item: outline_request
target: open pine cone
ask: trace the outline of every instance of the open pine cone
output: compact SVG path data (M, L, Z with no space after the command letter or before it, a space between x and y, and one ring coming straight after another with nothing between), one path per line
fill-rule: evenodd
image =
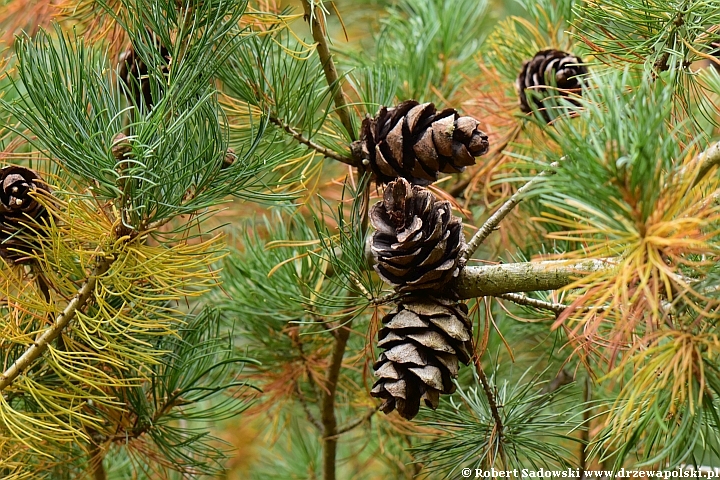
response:
M371 250L376 262L375 269L382 279L393 286L399 292L425 289L430 290L441 290L459 274L459 254L464 246L465 242L460 218L453 216L449 202L436 199L434 195L425 188L410 185L405 179L401 178L385 187L383 201L373 206L370 212L371 223L376 230L371 239Z
M376 380L370 395L385 400L380 408L385 414L395 410L406 419L413 419L417 414L422 400L433 410L437 408L440 394L452 394L455 389L452 379L457 377L459 361L468 364L472 355L471 333L472 325L467 315L468 311L466 304L425 297L407 297L382 320L383 326L378 334L378 344L383 350L374 366Z
M549 49L540 51L530 60L523 63L522 69L516 81L516 87L519 98L521 111L529 113L536 109L545 121L549 122L557 115L552 115L550 110L557 106L557 101L550 100L564 97L574 104L579 104L571 98L570 94L581 94L581 77L588 72L579 57L559 50Z
M475 163L475 157L486 154L489 147L488 136L478 128L479 122L472 117L460 116L455 109L446 109L438 112L432 103L421 104L412 100L408 100L393 108L382 107L374 118L365 118L362 124L360 141L354 143L353 148L354 155L363 159L363 163L373 171L379 182L387 183L401 176L414 184L426 185L436 181L439 172L448 173L456 173Z
M50 192L49 188L37 173L25 167L10 165L0 169L0 255L7 260L16 262L26 256L32 248L31 239L32 233L29 229L37 229L43 225L43 220L47 219L49 215L45 207L29 194L33 192Z
M119 77L126 87L126 93L130 101L134 101L135 105L139 105L143 104L150 110L153 105L153 101L151 87L151 83L148 77L149 70L147 65L137 54L134 48L132 47L120 55L120 69L118 73ZM157 47L161 56L165 59L166 63L160 66L161 74L167 75L171 58L168 49L158 43Z

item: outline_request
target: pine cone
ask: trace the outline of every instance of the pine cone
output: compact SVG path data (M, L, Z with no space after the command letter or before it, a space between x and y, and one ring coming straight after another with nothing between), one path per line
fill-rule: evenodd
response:
M111 152L113 156L117 160L121 160L125 158L132 150L132 146L127 136L123 133L119 133L113 138L112 143Z
M405 419L412 419L418 414L421 400L433 410L437 408L440 394L452 394L455 389L452 379L458 377L458 360L467 365L472 357L471 331L472 326L466 305L432 298L408 297L382 320L383 326L378 334L378 344L383 350L374 366L375 376L379 378L372 387L371 395L385 400L380 409L386 414L396 409Z
M475 158L488 152L489 144L487 135L478 128L479 122L472 117L460 116L455 109L448 109L438 112L432 103L420 104L416 101L408 100L393 108L382 107L374 118L367 118L363 121L361 129L361 139L352 146L354 155L363 159L363 164L370 167L380 182L387 183L401 176L414 184L427 185L436 180L439 172L448 173L456 173L475 163Z
M125 92L128 99L138 106L144 104L147 109L151 109L153 105L153 101L151 89L151 83L148 77L148 66L137 54L133 46L120 55L120 69L118 75L127 88ZM159 66L163 75L167 75L171 58L168 49L158 43L157 46L162 57L166 60L166 64Z
M29 194L38 191L49 193L50 189L36 172L24 167L12 165L0 169L0 256L10 261L17 261L28 255L32 247L27 236L23 235L23 231L28 232L24 225L34 228L41 226L43 222L49 215L45 207Z
M399 292L424 289L439 290L459 274L459 254L465 243L460 218L453 216L449 202L436 199L432 193L423 187L412 186L403 178L386 185L383 200L372 207L370 214L371 223L376 230L371 239L371 250L376 261L375 269L382 279L393 286Z
M551 101L561 96L567 98L575 105L580 104L568 96L572 93L581 94L581 76L587 74L587 68L581 64L582 60L578 57L569 53L552 49L540 51L530 60L523 63L522 69L517 79L516 86L519 98L521 111L529 113L537 109L545 121L549 122L557 115L551 115L550 110L557 105L557 101Z

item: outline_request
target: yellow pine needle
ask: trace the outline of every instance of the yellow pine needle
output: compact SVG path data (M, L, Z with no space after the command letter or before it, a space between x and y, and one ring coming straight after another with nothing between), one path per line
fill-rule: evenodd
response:
M248 123L238 124L231 124L230 127L235 128L250 127L252 124L248 121L253 118L258 119L262 117L265 113L263 110L256 106L230 96L223 92L219 92L219 103L227 113L231 113L241 119L246 119Z
M704 311L694 304L706 297L702 293L693 291L686 278L678 272L681 266L696 271L709 262L702 257L715 258L713 243L720 233L720 209L707 200L708 192L717 192L720 184L715 178L700 188L692 188L696 168L685 167L664 179L664 186L651 213L642 224L633 215L633 209L616 199L622 213L608 214L580 201L566 201L567 208L556 204L544 203L557 213L547 212L538 220L562 227L563 231L547 234L548 238L581 242L583 249L562 255L561 258L593 258L612 257L617 259L617 267L609 271L602 271L580 278L565 289L574 306L605 307L605 311L600 313L592 310L570 310L560 316L555 326L567 321L578 322L573 331L577 335L582 328L584 338L603 342L607 340L618 348L632 339L638 327L645 325L658 325L666 315L661 304L661 297L671 302L680 294L699 315L718 316ZM615 319L611 327L601 332L600 328L611 316Z
M713 363L720 351L720 343L716 334L702 334L696 335L675 330L666 330L648 336L638 342L620 364L598 381L603 382L620 376L630 368L633 373L632 380L623 387L611 410L615 413L607 419L612 434L607 443L619 442L628 435L632 435L642 414L652 408L663 395L668 395L673 400L668 414L673 415L680 409L686 407L693 415L696 405L702 404L705 391L705 381L704 366L706 362Z
M276 240L269 242L265 245L265 249L269 250L277 248L293 248L311 246L320 244L322 241L318 239L314 240Z
M6 364L33 343L36 335L48 329L48 321L71 300L99 257L113 257L115 261L109 270L98 278L88 308L78 311L72 322L72 335L65 338L65 349L59 349L50 344L40 360L40 371L51 371L62 380L64 388L46 386L37 376L20 376L7 392L28 394L42 408L37 413L15 411L4 395L0 400L0 438L43 456L46 442L86 442L86 426L101 432L102 425L85 406L91 399L97 408L106 410L124 408L117 400L107 394L108 389L119 389L138 385L149 377L149 366L157 364L164 353L147 340L147 335L176 335L182 313L179 306L185 298L201 295L217 283L217 273L212 267L224 254L224 237L220 235L192 245L182 241L160 245L147 245L142 237L117 239L114 232L118 222L116 213L105 210L89 197L72 197L66 201L58 198L46 203L52 214L48 231L37 238L38 250L34 256L37 266L52 287L50 306L43 299L32 278L20 269L2 269L0 287L6 311L0 322Z
M312 57L316 49L316 45L306 43L290 28L287 29L303 48L302 50L293 50L285 45L274 37L272 37L272 41L277 45L290 57L300 61L307 61Z
M269 242L265 249L280 248L299 247L316 245L322 242L321 240L305 241L300 241L281 240L277 241ZM275 274L281 267L287 264L303 258L309 257L310 254L316 254L323 250L321 246L315 249L309 250L303 253L299 253L289 258L282 261L276 265L268 272L267 276L268 278ZM337 242L341 236L337 234L328 239L329 243Z

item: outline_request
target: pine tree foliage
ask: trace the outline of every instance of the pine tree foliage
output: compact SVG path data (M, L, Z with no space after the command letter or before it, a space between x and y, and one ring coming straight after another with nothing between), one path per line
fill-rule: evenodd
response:
M0 2L0 26L8 32L0 66L0 141L2 164L31 168L42 189L14 176L0 187L44 212L5 224L0 289L0 476L11 479L232 478L457 478L462 469L674 469L684 465L720 466L720 382L718 328L718 126L720 23L717 1L523 0L517 5L461 0L340 1L206 0L37 0ZM372 396L383 318L409 299L374 273L371 239L389 220L400 226L384 260L392 268L448 252L456 275L440 288L431 282L412 294L458 305L472 322L470 362L411 420L389 413ZM378 179L355 149L363 120L409 100L456 110L488 135L490 150L462 173L442 176L422 190L427 203L453 209L453 236L461 229L468 243L446 250L447 237L430 236L439 247L420 246L421 214L406 226L390 206L384 223L368 219L392 178ZM420 321L400 332L442 357L459 345ZM577 88L567 88L554 62L526 63L550 50L577 63ZM427 359L398 356L387 383L408 380ZM392 124L397 138L413 134L409 121ZM418 107L411 121L422 123L434 108ZM539 69L534 75L517 82L524 64ZM411 154L399 148L395 160L407 162Z

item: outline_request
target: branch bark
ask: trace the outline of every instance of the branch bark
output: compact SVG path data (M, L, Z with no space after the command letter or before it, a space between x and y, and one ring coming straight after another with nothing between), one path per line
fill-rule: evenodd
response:
M108 270L114 261L104 257L96 266L76 295L54 321L53 325L43 332L36 340L0 377L0 391L5 389L34 361L42 355L52 341L60 335L63 330L75 316L78 311L85 307L92 295L98 278Z
M338 433L337 424L337 419L335 413L335 397L337 389L339 376L350 332L350 321L339 329L335 340L326 377L326 390L323 391L321 409L321 420L323 427L323 480L336 480L336 460Z
M269 121L281 128L300 143L310 148L327 157L357 168L359 168L363 165L357 160L351 156L343 156L332 150L316 143L302 135L302 134L278 118L270 116Z
M491 387L484 371L482 367L480 358L476 355L475 355L473 360L477 375L480 381L487 399L495 425L495 432L499 441L495 444L499 446L499 453L503 458L504 454L504 447L503 443L504 435L504 427L501 416L500 414L496 396Z
M565 310L570 307L568 305L561 303L545 301L529 297L525 295L516 293L508 293L506 294L498 295L497 298L510 301L514 303L539 309L543 309L551 311L557 315L561 314ZM583 307L580 311L588 311L593 310L597 312L605 311L603 307Z
M551 261L516 263L487 266L475 266L463 268L453 287L461 299L467 299L485 296L499 296L504 294L558 289L573 283L577 278L591 273L614 268L615 263L613 259L591 259L573 263L566 261Z
M508 293L506 294L498 295L497 298L498 298L510 301L519 305L527 306L538 309L542 309L551 311L557 315L561 314L567 307L567 305L561 303L549 302L529 297L525 295L516 293Z
M93 480L107 480L107 475L103 463L104 456L101 450L97 445L93 444L89 453L90 457L90 467L92 471L92 476Z
M700 167L693 183L693 186L697 185L710 171L711 169L720 164L720 142L719 141L698 155L696 161L700 163Z
M356 140L356 136L351 119L348 108L333 59L328 46L324 25L321 22L322 15L318 15L318 11L313 11L313 8L318 9L308 0L302 0L306 20L309 21L313 37L317 45L317 50L326 78L328 85L335 90L333 98L337 113L352 142Z

